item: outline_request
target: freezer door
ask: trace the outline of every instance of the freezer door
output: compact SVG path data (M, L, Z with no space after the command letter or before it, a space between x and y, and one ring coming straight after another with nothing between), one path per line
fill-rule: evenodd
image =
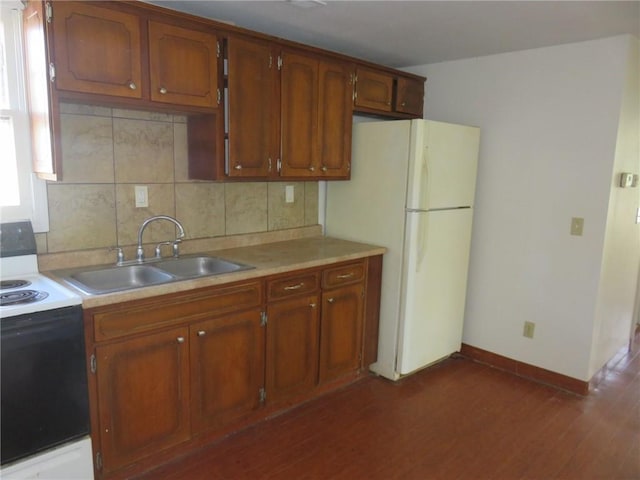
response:
M412 125L411 136L410 165L408 185L407 208L428 210L466 206L473 206L475 191L479 142L479 129L475 127L423 120L413 120Z
M403 297L399 337L399 349L396 368L400 374L407 374L437 361L460 349L464 315L472 220L472 208L407 214L405 253L403 265Z

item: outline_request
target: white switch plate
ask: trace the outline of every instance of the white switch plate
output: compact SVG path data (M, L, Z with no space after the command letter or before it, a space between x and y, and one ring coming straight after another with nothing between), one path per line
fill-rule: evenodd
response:
M571 225L570 234L576 236L582 236L583 234L584 222L584 218L580 217L573 217L571 220Z
M288 203L293 203L294 201L294 186L292 185L286 185L285 188L285 202Z
M135 188L135 207L138 208L148 207L148 186L141 186L137 185L133 188Z

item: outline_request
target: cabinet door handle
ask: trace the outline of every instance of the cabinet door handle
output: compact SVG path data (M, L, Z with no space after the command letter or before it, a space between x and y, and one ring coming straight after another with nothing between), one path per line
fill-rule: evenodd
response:
M299 289L304 286L304 282L300 282L299 284L287 286L284 287L284 290L288 291L295 290Z
M349 273L337 275L337 278L340 279L346 279L350 278L354 276L354 274L353 272L349 272Z
M406 106L406 102L402 102L401 105L402 107Z
M167 89L165 87L161 87L159 90L160 93L164 95L165 94L167 93Z
M323 172L327 172L328 168L327 167L323 165L321 168L321 169Z
M327 301L329 303L334 303L335 299L333 298L328 298Z
M206 335L206 331L202 330L200 330L197 332L197 336L201 337Z
M315 171L315 167L312 166L307 169L312 172Z
M311 308L315 308L316 307L316 303L310 303L309 305Z
M130 80L128 87L132 90L136 90L137 88L137 86L135 82L131 81Z
M239 164L236 164L234 167L234 169L239 170L243 169L241 168L243 167Z
M180 336L178 337L177 337L176 341L180 344L184 343L185 339L184 337Z

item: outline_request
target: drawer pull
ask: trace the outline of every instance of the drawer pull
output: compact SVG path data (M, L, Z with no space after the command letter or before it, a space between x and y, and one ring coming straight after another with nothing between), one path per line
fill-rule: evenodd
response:
M287 286L284 287L284 290L288 291L295 290L299 289L304 286L304 282L300 282L299 284Z
M334 303L335 299L333 298L328 298L327 301L329 303Z
M178 337L177 337L176 341L180 344L184 343L185 339L184 337L180 336Z
M137 85L132 81L130 81L128 86L131 90L135 90L137 89Z
M309 305L311 308L315 308L316 307L316 303L310 303Z
M349 273L337 275L337 278L340 279L346 279L350 278L354 276L354 274L353 272L349 272Z
M201 337L206 335L206 331L202 330L200 330L197 332L197 336Z
M163 95L167 93L167 89L163 87L162 86L159 90L160 94L164 94Z

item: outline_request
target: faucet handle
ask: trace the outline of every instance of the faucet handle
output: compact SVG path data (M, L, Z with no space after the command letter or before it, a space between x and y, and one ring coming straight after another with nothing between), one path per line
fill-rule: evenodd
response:
M109 251L114 251L114 249L117 253L117 260L116 265L121 265L125 260L124 251L123 253L123 248L118 246L114 246L109 248Z
M181 242L182 241L181 238L177 238L174 242L172 242L173 255L174 257L178 257L179 255L179 245Z
M170 241L165 241L157 244L155 248L155 258L161 258L161 247L164 245L171 245L174 243Z

